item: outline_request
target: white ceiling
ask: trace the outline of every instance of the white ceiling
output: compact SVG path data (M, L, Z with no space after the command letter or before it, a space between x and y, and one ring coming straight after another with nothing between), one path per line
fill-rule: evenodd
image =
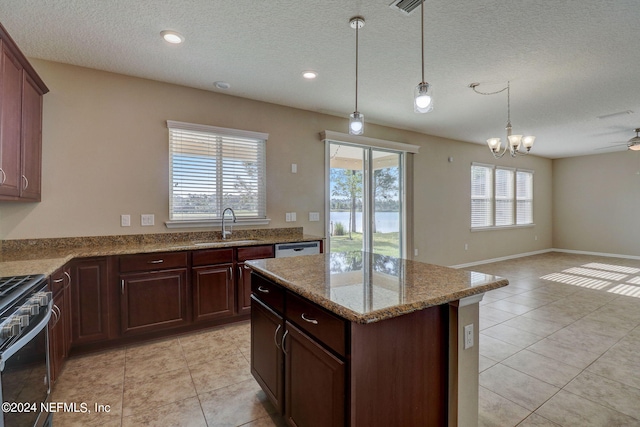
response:
M347 23L352 16L363 16L367 24L360 31L358 108L367 121L459 140L484 144L487 137L505 137L506 93L486 97L474 93L467 85L479 81L478 90L492 92L511 82L511 116L514 133L533 134L538 137L531 153L550 158L602 153L627 147L611 143L629 140L640 125L640 52L638 48L639 0L428 0L425 4L426 80L434 86L435 109L426 115L413 113L413 88L421 81L420 8L408 17L388 7L392 0L317 1L307 0L173 0L1 0L0 20L27 56L216 91L213 81L227 81L232 86L223 93L347 117L354 110L355 70L355 31ZM170 46L158 34L168 28L184 34L184 45ZM320 73L316 81L304 81L300 72L311 69ZM598 117L626 111L634 112L605 118Z

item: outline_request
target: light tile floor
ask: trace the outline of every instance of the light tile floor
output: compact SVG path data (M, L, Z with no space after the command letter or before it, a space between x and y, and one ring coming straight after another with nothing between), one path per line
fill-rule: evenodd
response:
M640 265L640 261L558 253L550 253L472 267L468 269L506 276L511 285L486 294L480 306L480 426L508 427L513 426L640 426ZM284 425L249 372L249 324L245 322L226 327L70 359L53 391L52 402L86 403L90 412L61 412L54 416L54 426L225 426L280 427ZM109 405L109 412L95 412L95 404Z
M640 261L636 260L557 253L550 253L468 268L509 278L510 286L487 293L480 305L480 377L479 410L480 426L580 426L640 426L640 290Z

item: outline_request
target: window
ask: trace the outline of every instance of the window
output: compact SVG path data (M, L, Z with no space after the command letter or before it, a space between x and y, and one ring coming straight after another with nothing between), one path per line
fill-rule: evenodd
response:
M474 163L471 167L471 228L504 227L533 224L533 172L529 171Z
M169 197L170 222L219 220L224 209L228 207L233 208L239 221L243 219L266 219L266 196L265 177L266 173L265 146L268 134L171 121L167 121L169 133L170 199Z

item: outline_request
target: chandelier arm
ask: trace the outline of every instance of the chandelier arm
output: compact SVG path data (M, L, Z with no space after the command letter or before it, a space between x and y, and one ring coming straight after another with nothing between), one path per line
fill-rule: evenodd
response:
M508 87L506 87L500 90L493 92L482 92L477 90L476 87L479 86L479 83L473 83L468 86L476 93L482 95L493 95L501 93L508 89Z

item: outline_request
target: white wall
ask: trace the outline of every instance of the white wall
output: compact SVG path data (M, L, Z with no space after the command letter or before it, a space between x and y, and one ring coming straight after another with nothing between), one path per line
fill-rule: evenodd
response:
M269 227L303 226L306 234L324 236L324 218L319 222L308 222L308 211L324 213L324 145L317 134L324 130L344 132L347 126L346 118L327 115L158 82L40 60L31 61L51 91L44 97L42 203L0 203L0 239L14 239L170 232L163 226L168 217L168 137L166 119L270 133L267 145L267 214L272 220ZM415 246L419 250L418 260L450 265L550 248L552 244L551 202L552 198L552 161L533 156L495 161L486 147L368 123L366 136L419 145L421 149L414 162ZM535 170L534 187L535 197L534 214L535 226L530 228L472 233L470 229L470 166L473 161L511 165ZM139 217L147 213L155 214L155 227L141 227ZM120 228L120 214L132 214L132 227ZM296 223L285 223L285 211L298 213ZM298 174L291 175L291 163L298 163ZM454 158L453 164L446 161L450 155Z
M640 256L640 229L638 225L640 218L640 152L622 151L618 152L554 160L553 168L554 183L553 190L553 246L562 249L634 256Z

